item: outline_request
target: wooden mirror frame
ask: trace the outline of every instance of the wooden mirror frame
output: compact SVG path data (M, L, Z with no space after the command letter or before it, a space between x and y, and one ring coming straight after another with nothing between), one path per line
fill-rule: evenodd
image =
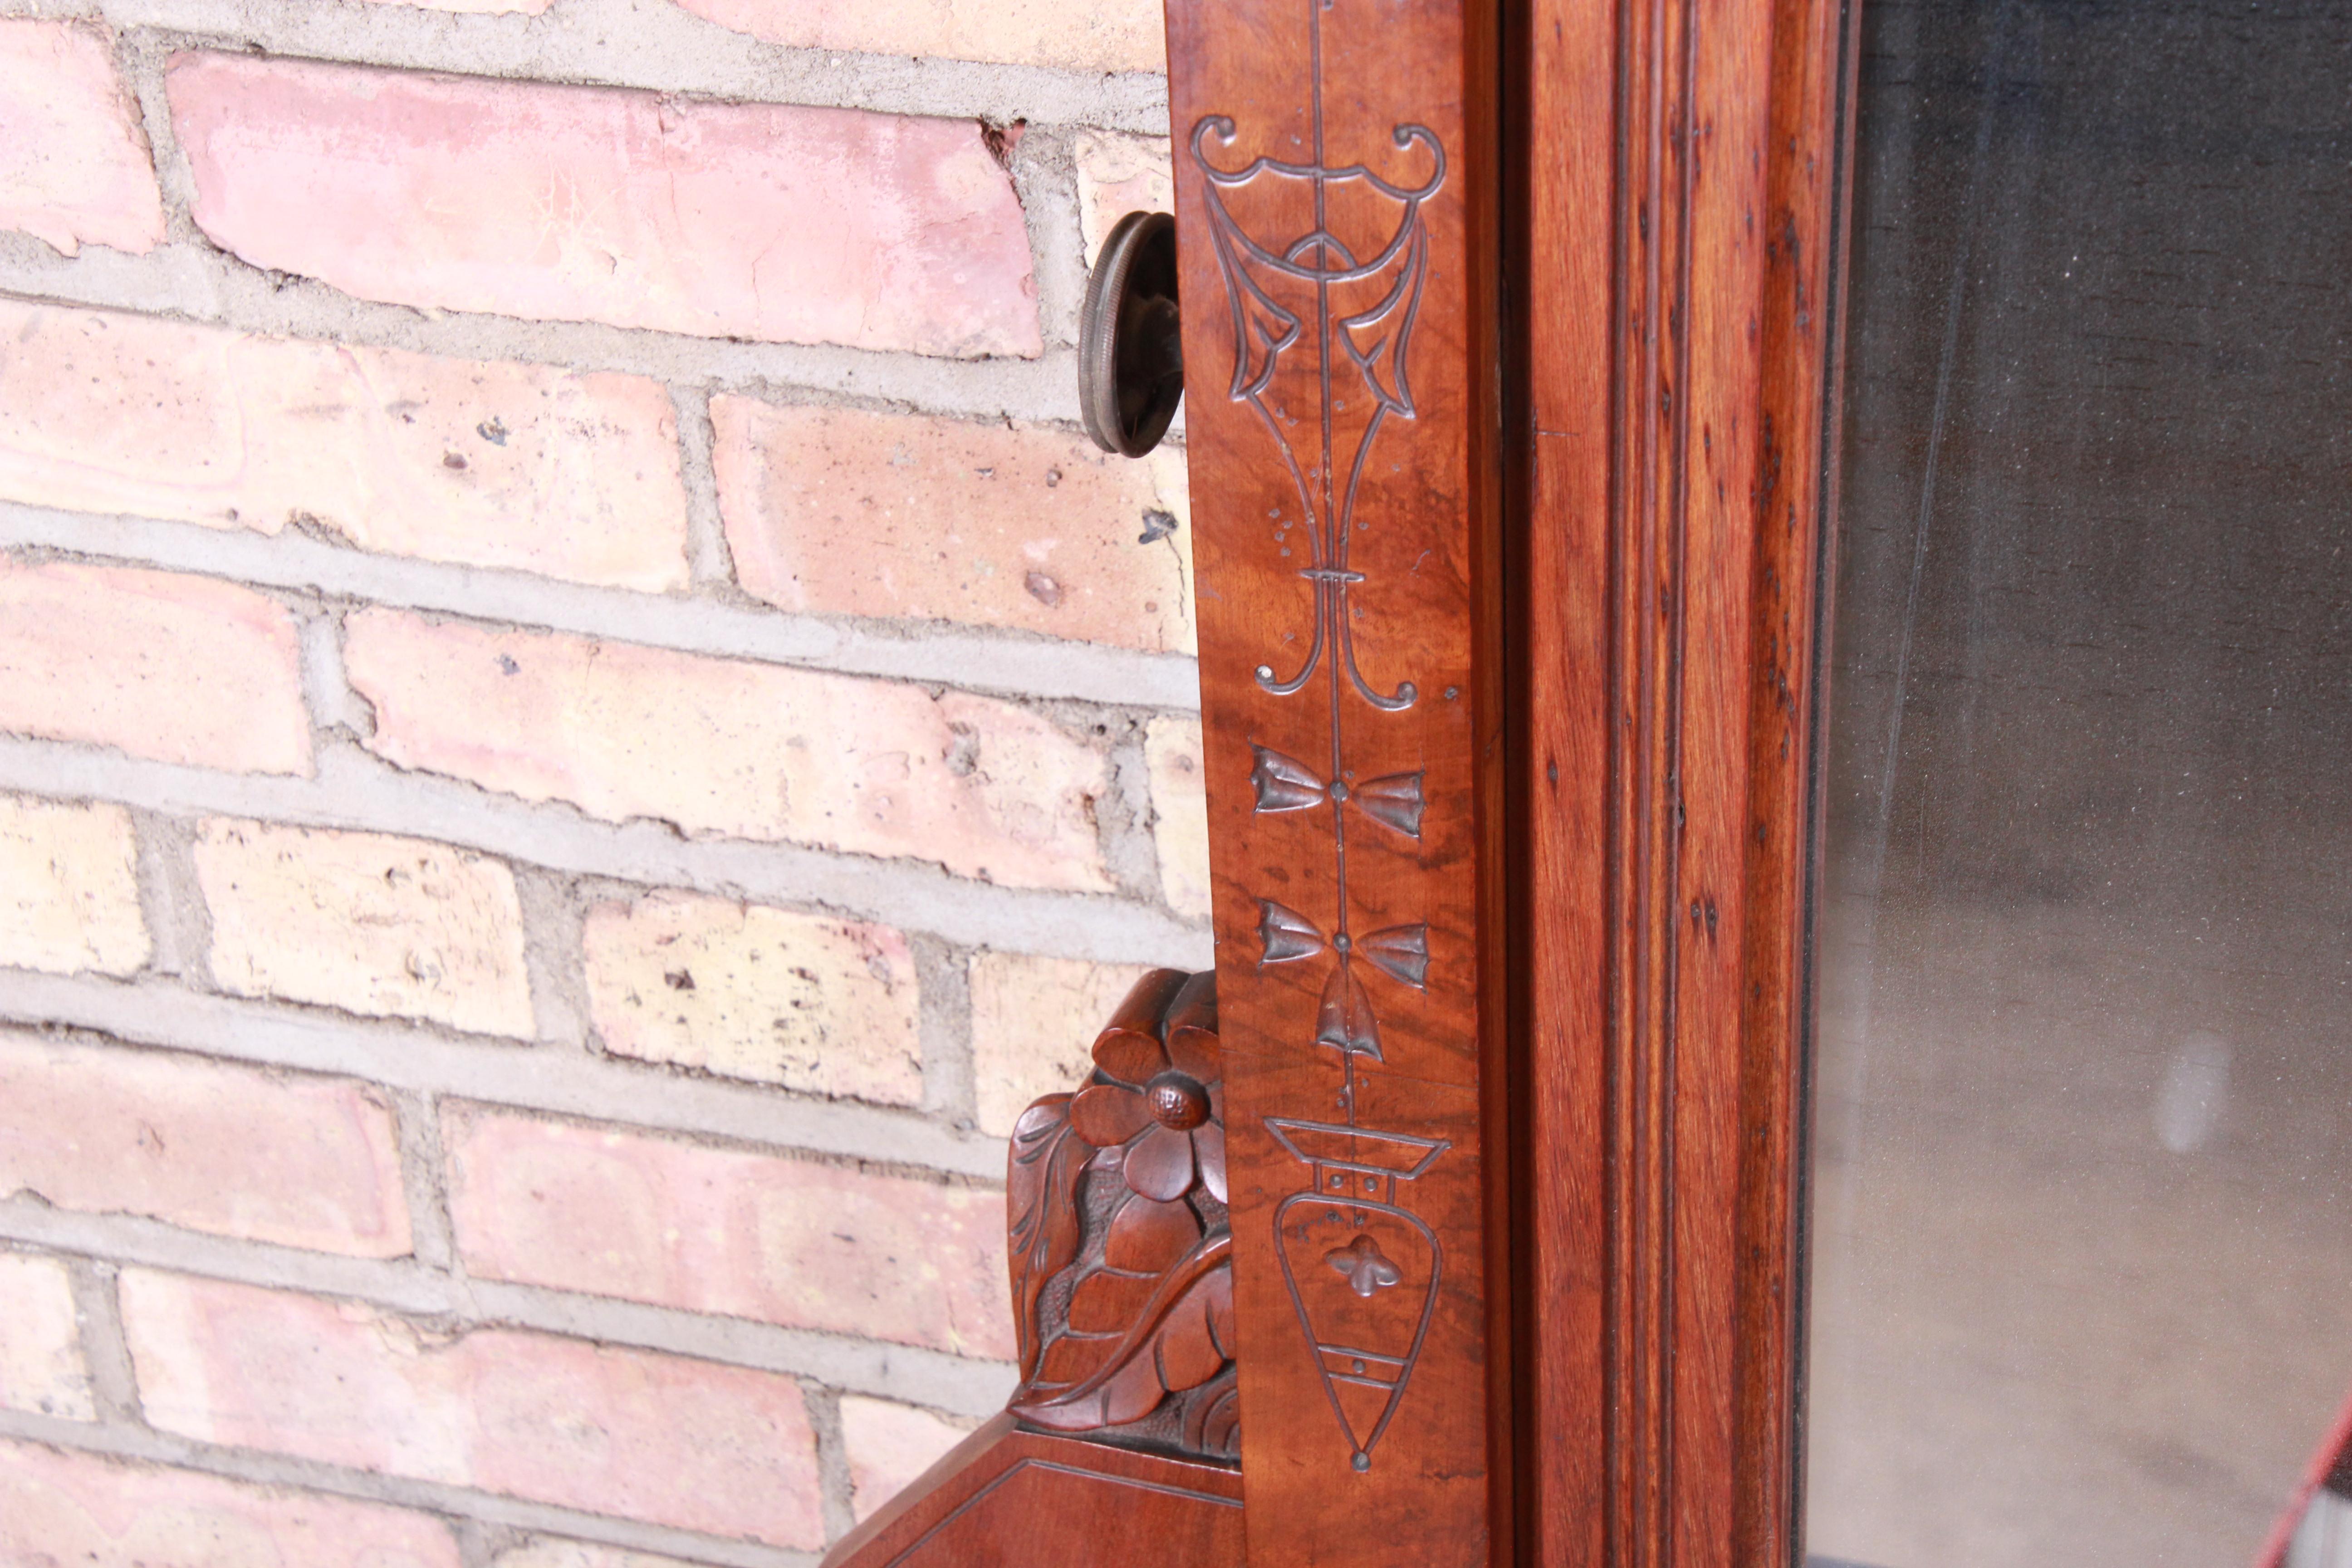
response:
M1528 1448L1520 1515L1526 1562L1619 1565L1795 1564L1801 1555L1802 1087L1811 1013L1805 951L1820 816L1815 774L1836 453L1843 263L1858 0L1631 0L1613 5L1531 0L1519 38L1528 146L1515 181L1524 251L1527 412L1517 761L1529 876L1514 934L1528 1087L1516 1139L1528 1195L1519 1231Z
M837 1564L1198 1563L1780 1567L1800 1554L1801 1119L1827 530L1833 479L1845 142L1857 0L1167 0L1188 421L1218 962L1213 994L1174 974L1147 982L1107 1028L1086 1093L1041 1100L1014 1138L1014 1284L1025 1381L1013 1406L829 1556ZM1169 1111L1195 1151L1184 1193L1104 1104L1155 1101L1151 1070L1177 1073ZM1114 1311L1102 1237L1139 1214L1166 1216L1167 1247ZM1109 1359L1065 1342L1078 1289L1123 1337Z

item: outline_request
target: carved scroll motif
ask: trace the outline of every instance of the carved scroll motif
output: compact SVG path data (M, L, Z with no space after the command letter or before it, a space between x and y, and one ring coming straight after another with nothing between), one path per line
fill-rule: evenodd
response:
M1359 504L1373 450L1389 421L1416 419L1409 353L1431 258L1423 205L1446 179L1446 154L1434 132L1416 123L1393 126L1391 168L1331 162L1325 147L1323 16L1332 0L1304 0L1314 62L1311 156L1221 157L1244 135L1232 116L1202 115L1188 139L1231 316L1234 359L1228 396L1255 413L1292 481L1276 537L1281 557L1292 557L1294 530L1306 547L1296 574L1312 584L1313 630L1296 670L1258 664L1255 682L1268 696L1310 702L1328 713L1328 752L1311 763L1254 742L1252 781L1257 815L1290 814L1307 853L1331 857L1334 907L1311 913L1260 898L1261 964L1328 963L1311 1036L1297 1046L1335 1052L1341 1121L1265 1120L1267 1131L1307 1167L1306 1184L1275 1209L1281 1272L1356 1471L1365 1471L1403 1400L1428 1332L1446 1261L1443 1241L1401 1193L1451 1145L1370 1125L1358 1113L1360 1074L1384 1060L1378 984L1426 988L1431 960L1426 922L1357 931L1349 884L1350 806L1381 831L1420 839L1425 804L1423 772L1373 772L1342 716L1350 703L1390 716L1412 709L1422 695L1412 679L1375 682L1360 668L1356 628L1376 585L1350 563L1356 537L1382 521ZM1294 418L1276 390L1286 375L1310 406ZM1338 1247L1318 1239L1330 1226L1351 1236Z
M1023 1381L1007 1407L1024 1422L1045 1429L1215 1459L1235 1459L1239 1450L1222 1085L1213 975L1157 971L1137 984L1094 1045L1095 1072L1086 1089L1037 1100L1015 1124L1008 1175L1010 1268Z

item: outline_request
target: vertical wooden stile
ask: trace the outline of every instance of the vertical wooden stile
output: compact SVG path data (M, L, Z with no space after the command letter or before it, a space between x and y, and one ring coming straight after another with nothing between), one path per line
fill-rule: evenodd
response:
M1254 1563L1482 1565L1508 1552L1509 1438L1504 1183L1503 720L1498 379L1496 373L1496 10L1482 5L1362 0L1171 0L1170 59L1187 376L1187 415L1225 1081L1247 1536Z

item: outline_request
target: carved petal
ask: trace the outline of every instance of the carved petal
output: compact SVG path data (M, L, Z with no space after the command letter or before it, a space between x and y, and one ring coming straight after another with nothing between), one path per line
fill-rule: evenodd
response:
M1264 947L1264 963L1280 963L1311 956L1325 951L1325 939L1318 927L1307 917L1274 900L1260 900L1259 932Z
M1133 1194L1129 1195L1113 1217L1106 1240L1104 1260L1108 1268L1157 1276L1183 1257L1201 1239L1202 1226L1190 1205L1180 1201L1164 1202Z
M1098 1148L1125 1143L1153 1122L1148 1104L1138 1091L1118 1085L1097 1085L1082 1091L1072 1103L1071 1119L1081 1139Z
M1318 1012L1317 1044L1382 1060L1377 1020L1362 984L1354 977L1351 965L1342 963L1334 968L1326 984Z
M1160 969L1149 972L1132 987L1094 1044L1093 1054L1096 1064L1113 1078L1139 1086L1167 1065L1160 1043L1160 1021L1164 1010L1193 977L1179 971Z
M1187 1074L1205 1087L1218 1083L1222 1077L1222 1064L1218 1038L1213 1033L1197 1029L1171 1030L1168 1049L1169 1063L1178 1070Z
M1191 1134L1156 1126L1127 1154L1126 1176L1129 1185L1139 1194L1165 1201L1179 1198L1192 1184L1194 1170L1193 1144Z
M1097 1065L1108 1077L1130 1086L1141 1087L1169 1065L1167 1054L1157 1038L1139 1034L1105 1032L1097 1040L1092 1053Z
M1366 782L1354 789L1352 797L1362 812L1386 826L1413 837L1420 837L1422 818L1424 808L1423 773L1416 773L1389 775Z
M1192 1137L1202 1185L1219 1202L1230 1202L1225 1161L1225 1138L1221 1121L1211 1121L1193 1131Z
M1424 988L1429 960L1426 924L1416 924L1387 928L1368 934L1357 940L1355 950L1392 977L1417 988Z
M1321 805L1328 796L1325 782L1302 763L1263 746L1255 746L1252 780L1256 794L1255 812L1273 813L1304 809Z

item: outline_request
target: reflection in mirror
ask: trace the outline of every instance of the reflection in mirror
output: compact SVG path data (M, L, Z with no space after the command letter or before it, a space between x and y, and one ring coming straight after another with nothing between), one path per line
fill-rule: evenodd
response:
M1870 0L1864 12L1848 370L1823 786L1828 832L1817 910L1807 1386L1807 1543L1816 1561L1896 1568L2341 1563L2346 1503L2311 1473L2352 1384L2352 5L2096 0Z

